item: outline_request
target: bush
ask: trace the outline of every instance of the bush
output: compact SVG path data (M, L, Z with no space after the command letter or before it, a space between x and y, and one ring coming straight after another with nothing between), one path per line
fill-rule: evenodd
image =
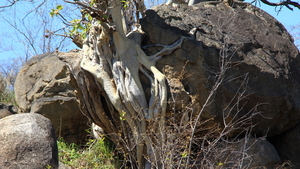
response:
M1 90L0 93L0 103L3 103L9 105L16 105L14 93L14 91L10 90Z
M85 146L80 146L73 143L71 144L67 144L62 138L57 141L59 153L59 161L76 169L84 169L88 168L90 169L94 168L111 169L119 168L116 160L114 157L113 149L113 145L108 141L104 138L98 139L99 140L89 139Z

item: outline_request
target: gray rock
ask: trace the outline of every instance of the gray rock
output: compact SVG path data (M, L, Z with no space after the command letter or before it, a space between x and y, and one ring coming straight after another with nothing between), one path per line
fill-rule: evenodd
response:
M258 139L251 137L249 138L245 138L235 143L229 143L228 142L227 147L224 147L224 151L226 155L219 161L225 164L221 167L223 168L262 168L273 169L281 164L281 160L273 145L270 142L263 138L264 139ZM226 148L229 150L226 154Z
M294 169L295 168L300 168L300 144L300 123L298 123L295 127L286 131L281 134L274 137L270 139L272 144L274 144L274 146L276 149L281 159L286 162L290 162Z
M12 115L12 114L9 110L5 109L1 109L0 112L0 119L10 115Z
M26 168L35 169L44 169L48 167L52 166L54 169L58 167L58 153L55 136L54 129L52 125L50 120L38 114L25 113L23 114L18 114L9 116L4 118L0 120L0 168L5 168L22 169Z
M0 104L0 119L13 114L16 114L18 109L17 107L12 105Z
M66 165L61 162L59 162L59 165L58 169L72 169L72 168Z
M87 134L85 130L89 128L87 124L89 120L80 112L80 101L77 99L82 97L77 84L65 63L59 60L58 55L63 53L49 53L47 54L39 55L32 58L22 67L16 79L15 86L15 91L16 101L21 111L24 112L38 113L43 115L51 120L56 132L56 137L63 137L66 142L80 144Z
M99 139L103 138L104 133L105 134L102 128L94 123L92 123L92 128L91 126L92 136L93 134L94 138Z
M199 112L202 108L220 75L222 58L226 63L224 67L228 68L222 76L222 82L210 99L209 103L201 114L201 118L214 118L215 122L223 125L223 116L227 117L225 121L237 121L247 116L253 118L247 125L253 125L252 134L274 136L292 127L300 121L300 58L299 51L293 43L293 39L282 25L275 19L265 12L249 4L241 2L236 2L234 7L228 7L224 2L201 2L193 6L180 5L175 9L165 5L155 7L155 11L149 9L140 23L146 35L143 45L156 44L168 45L173 43L183 35L191 38L184 41L183 46L157 62L157 67L166 74L170 87L169 98L169 110L183 110L188 105L193 108L193 112ZM150 47L145 51L150 55L160 50L160 47ZM235 136L239 131L230 133ZM248 126L244 123L238 127Z
M18 107L13 105L9 105L1 103L0 104L0 109L5 109L9 111L13 114L16 114L18 111Z
M196 161L192 167L193 169L204 168L211 168L220 169L227 168L225 169L233 168L254 169L252 168L261 169L273 169L279 167L282 163L280 158L273 145L269 141L264 138L256 138L249 136L242 139L231 139L229 138L216 141L209 142L210 146L204 146L201 149L202 155L200 155L200 160L195 159Z

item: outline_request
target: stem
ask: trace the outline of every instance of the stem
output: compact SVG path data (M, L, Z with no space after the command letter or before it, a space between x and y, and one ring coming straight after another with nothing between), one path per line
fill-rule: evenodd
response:
M121 14L121 2L118 0L113 0L111 4L112 6L109 13L112 15L113 21L115 25L116 29L116 33L117 31L118 35L115 35L122 39L126 39L126 36L124 32L123 25L123 18Z

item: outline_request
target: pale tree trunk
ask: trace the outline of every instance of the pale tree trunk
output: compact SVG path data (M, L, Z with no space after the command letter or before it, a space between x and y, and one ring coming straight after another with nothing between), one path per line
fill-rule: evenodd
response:
M122 131L131 131L127 133L122 133L129 138L132 137L132 142L125 144L134 147L135 153L133 159L137 160L138 168L149 168L153 167L153 162L159 159L161 151L154 144L164 145L164 133L167 93L166 78L155 66L156 61L165 55L170 53L181 45L185 38L181 38L172 45L166 46L158 53L152 56L147 56L141 48L139 36L130 37L130 35L126 36L123 26L123 17L121 13L121 2L118 0L114 0L107 5L107 15L112 17L109 22L100 22L94 17L88 37L83 46L82 53L81 68L92 74L100 85L98 87L104 97L113 107L109 107L106 113L111 113L110 117L117 117L113 113L117 111L121 119L119 122L121 122L120 126L126 125L130 127ZM87 78L87 76L79 76L77 72L76 79L81 83L81 88L86 100L89 96L92 101L84 100L87 111L91 120L100 126L106 125L107 128L117 126L116 121L111 123L101 124L101 120L109 119L92 107L99 107L98 111L105 111L99 101L93 93L88 93L94 91L96 85L91 85L91 81L83 83L81 78ZM148 79L151 84L151 96L147 100L139 76L140 73L144 74ZM155 142L147 130L157 131ZM116 132L120 129L116 129L109 132ZM147 125L151 122L151 128Z

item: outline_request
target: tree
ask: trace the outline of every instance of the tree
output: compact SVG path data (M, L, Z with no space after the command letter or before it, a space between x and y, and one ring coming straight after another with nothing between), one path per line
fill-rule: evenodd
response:
M57 2L41 0L37 1L27 0L18 0L10 1L0 1L0 29L2 29L1 34L2 39L0 48L1 54L0 58L2 62L0 69L0 74L2 75L5 82L6 89L9 91L13 90L13 85L17 74L22 65L26 62L33 56L45 53L52 52L56 50L65 51L75 48L75 46L71 41L71 39L65 36L53 36L58 34L65 35L67 31L60 18L50 18L49 15L51 8L54 8ZM68 13L61 12L69 21L71 18L78 17L67 7L74 6L64 2L65 9L69 9Z
M281 1L277 3L271 2L268 0L254 0L253 2L261 1L262 2L270 6L280 6L282 9L282 7L286 7L291 10L293 10L293 7L300 9L300 5L299 2L287 0Z
M61 27L62 24L60 18L55 18L53 19L49 17L50 10L57 4L54 2L48 2L43 0L37 1L25 1L20 0L14 1L10 5L2 6L2 11L0 15L0 19L2 22L1 27L2 25L11 28L1 34L2 36L6 36L14 41L13 45L7 44L3 44L1 48L5 48L3 46L7 48L11 47L20 58L25 58L24 60L26 61L33 56L40 54L51 52L55 51L56 47L59 50L65 50L66 47L70 46L70 39L63 36L51 36L50 32L63 35L67 32L66 27ZM71 11L67 13L61 13L68 19L76 17ZM22 52L14 47L18 45L18 48L23 48ZM67 4L63 4L68 10Z
M147 123L154 122L152 130L158 131L165 127L165 119L167 92L165 81L165 77L155 66L155 62L163 55L171 52L175 49L179 47L185 38L181 38L171 46L164 46L164 49L155 55L151 56L147 56L141 48L141 35L139 30L132 32L126 36L126 26L124 26L122 14L122 3L118 0L114 0L110 2L104 1L93 1L89 4L77 1L75 2L66 1L77 4L84 8L85 11L93 17L87 38L83 45L82 52L83 57L81 63L81 67L92 74L97 80L105 92L107 98L123 120L121 121L128 131L127 138L133 138L128 144L136 146L136 154L131 158L136 159L139 168L151 168L151 164L146 162L145 156L153 160L158 155L159 150L153 149L152 144L152 138L146 133L149 128ZM144 74L151 83L151 98L147 101L139 76L140 73ZM164 134L160 133L158 136L161 140L163 144Z
M71 68L82 90L84 96L90 95L93 101L85 100L86 114L92 121L104 128L115 127L111 129L108 129L110 138L117 144L124 148L124 155L131 160L132 166L139 168L150 168L154 166L159 167L164 166L156 158L163 156L162 148L167 145L166 130L167 126L165 121L167 92L166 78L155 66L156 61L165 55L180 47L182 43L187 37L183 37L179 39L171 45L167 46L162 45L163 49L155 55L147 56L141 48L141 39L142 33L136 24L136 30L127 34L128 30L132 29L132 25L124 24L127 21L138 20L139 16L143 14L144 6L142 1L134 1L136 12L130 12L131 16L124 19L122 14L127 4L132 2L115 0L109 1L92 0L88 2L84 1L64 1L69 3L78 5L82 8L80 20L68 24L76 29L85 24L83 31L70 35L73 39L79 34L83 43L77 43L82 45L80 67L84 70L79 70L74 67ZM151 85L151 94L150 98L146 98L144 90L140 80L141 75L145 76ZM105 123L100 123L107 119L112 120ZM100 114L106 111L107 116ZM182 156L188 156L186 151ZM61 7L57 7L56 10L61 10ZM105 101L105 105L100 101ZM288 4L279 4L282 5L290 5ZM14 1L9 5L13 5Z
M167 54L180 47L182 42L189 37L182 37L169 46L163 45L163 49L155 55L147 56L141 48L141 39L142 33L137 25L137 29L127 34L128 25L124 24L126 19L124 19L122 13L124 12L127 1L114 0L110 1L93 0L88 2L82 1L66 1L66 2L79 5L82 9L82 21L88 20L89 24L86 28L87 35L81 39L85 39L82 46L80 66L84 71L81 71L76 68L72 67L73 73L80 85L84 96L92 96L92 101L85 101L85 105L88 110L86 113L95 123L104 128L115 127L107 133L114 142L122 146L124 153L132 164L138 168L150 168L154 167L163 168L164 163L156 159L162 157L164 152L162 150L167 144L167 139L166 132L168 127L165 120L166 112L167 88L165 75L156 68L155 64L162 56ZM150 98L146 98L145 92L140 80L141 75L147 77L151 87L151 94ZM143 13L144 8L136 5L136 11ZM104 111L106 106L107 116L102 115L98 110ZM110 120L117 125L102 121L100 118ZM137 21L140 13L130 16ZM191 136L189 150L194 136L193 133ZM105 100L105 106L99 101ZM99 98L98 94L102 95L104 99ZM197 126L197 119L193 129ZM95 84L91 84L94 80L96 80ZM221 83L222 79L216 83ZM136 4L144 3L141 1ZM97 91L97 94L91 93Z

